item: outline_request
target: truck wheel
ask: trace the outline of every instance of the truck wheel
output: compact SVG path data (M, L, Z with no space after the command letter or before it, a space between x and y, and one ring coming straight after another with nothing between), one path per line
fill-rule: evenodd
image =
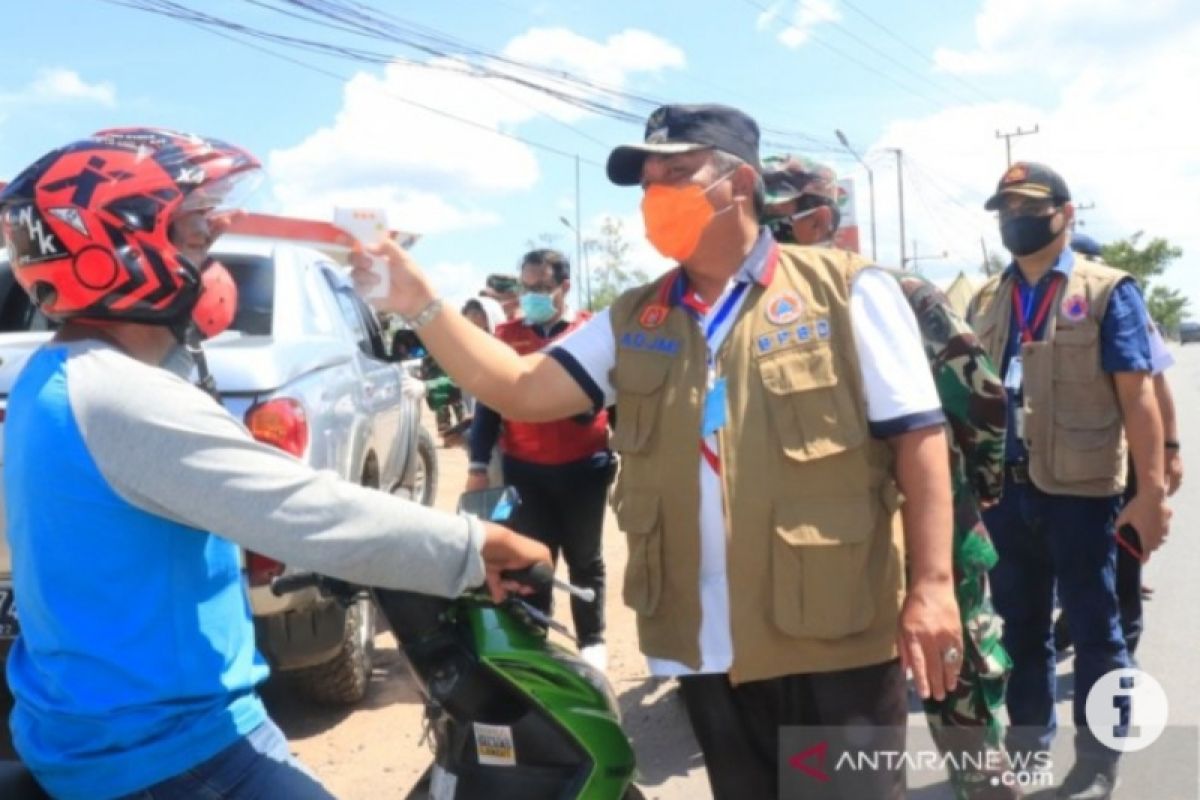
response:
M328 662L292 672L286 673L288 680L302 696L315 703L333 706L351 706L361 701L365 696L372 670L373 643L375 632L375 607L370 597L361 597L346 610L347 618L343 642L336 656Z
M438 460L436 444L432 436L425 427L421 426L418 431L417 458L412 477L411 498L416 501L426 506L432 506L435 501L438 476Z

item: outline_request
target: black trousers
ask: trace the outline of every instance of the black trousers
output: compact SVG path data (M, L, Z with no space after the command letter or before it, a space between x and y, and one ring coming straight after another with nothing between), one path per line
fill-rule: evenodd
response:
M548 545L556 564L560 553L566 562L570 583L596 591L595 602L587 603L572 597L571 608L576 635L581 646L602 642L604 634L605 571L601 538L608 489L615 471L615 461L610 453L602 452L588 459L563 465L546 466L503 457L504 482L518 491L521 502L509 524L513 529ZM551 613L553 598L549 589L526 598L534 605L547 613Z
M836 672L803 674L732 685L726 674L686 676L679 678L680 691L694 732L703 752L714 800L771 800L778 798L813 800L894 800L905 796L905 775L899 759L893 759L895 768L867 770L834 769L838 751L872 750L904 753L907 711L905 677L898 660ZM829 781L820 780L802 772L786 773L783 785L780 781L781 726L803 726L803 730L785 734L782 746L801 752L821 741L830 742L826 757L804 762L828 775ZM859 734L870 737L869 743L858 739Z

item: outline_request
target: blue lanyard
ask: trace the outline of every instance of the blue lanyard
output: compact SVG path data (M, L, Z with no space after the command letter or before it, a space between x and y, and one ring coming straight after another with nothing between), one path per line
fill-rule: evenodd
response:
M1031 287L1027 285L1023 279L1018 278L1018 288L1020 295L1023 308L1023 319L1027 321L1032 318L1037 291L1036 286Z
M739 281L736 285L732 292L728 295L715 315L710 321L706 329L706 341L711 342L714 334L725 320L733 308L738 302L749 284L744 281Z
M723 323L744 293L749 284L744 281L739 281L727 297L708 324L705 332L707 347L706 359L708 370L708 384L710 391L715 383L715 354L712 347L713 336Z

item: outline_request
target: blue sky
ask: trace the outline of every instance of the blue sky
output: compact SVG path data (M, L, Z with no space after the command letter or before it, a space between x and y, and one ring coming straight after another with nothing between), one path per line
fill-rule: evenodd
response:
M895 158L886 148L904 149L908 249L948 257L920 262L926 272L942 280L964 270L977 275L982 244L999 251L994 220L979 207L1006 166L996 131L1039 126L1038 134L1013 140L1015 156L1046 161L1063 173L1079 201L1096 206L1083 214L1088 231L1104 241L1142 230L1180 243L1186 254L1166 277L1200 305L1200 278L1193 267L1200 252L1200 147L1194 76L1200 73L1200 8L1190 0L984 0L978 3L943 0L733 0L630 2L509 0L408 3L372 0L375 9L494 53L573 73L639 96L682 102L722 101L745 109L793 149L825 160L857 183L863 245L869 241L865 174L834 140L834 129L843 130L875 171L879 261L894 265L899 259ZM104 126L151 123L216 136L249 148L267 164L269 178L251 201L262 210L329 218L334 205L384 206L393 225L424 234L414 252L446 292L469 294L486 272L512 269L529 240L547 234L574 256L574 237L558 218L575 219L575 153L580 157L583 230L592 236L607 215L623 221L637 263L653 273L663 265L641 238L637 191L608 186L601 166L612 145L641 138L641 125L599 117L514 86L481 79L402 46L320 29L243 0L180 0L183 4L251 26L386 52L417 64L369 65L260 44L253 48L188 24L95 0L47 0L22 6L20 20L0 31L7 66L0 80L0 180L50 148ZM495 129L548 147L566 156L494 134ZM435 115L402 100L423 104L475 124ZM264 47L310 68L267 54Z

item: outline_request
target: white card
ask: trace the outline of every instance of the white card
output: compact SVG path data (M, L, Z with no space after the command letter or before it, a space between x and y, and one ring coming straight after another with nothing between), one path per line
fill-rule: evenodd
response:
M379 209L345 208L340 207L334 209L334 224L344 230L353 237L363 246L376 244L389 234L385 210ZM370 300L384 297L388 294L390 286L390 276L386 260L378 257L372 257L372 272L379 278L379 282L371 291L364 295L364 299Z
M1007 389L1016 394L1021 394L1023 389L1023 369L1022 356L1016 355L1010 359L1005 376L1004 384Z

